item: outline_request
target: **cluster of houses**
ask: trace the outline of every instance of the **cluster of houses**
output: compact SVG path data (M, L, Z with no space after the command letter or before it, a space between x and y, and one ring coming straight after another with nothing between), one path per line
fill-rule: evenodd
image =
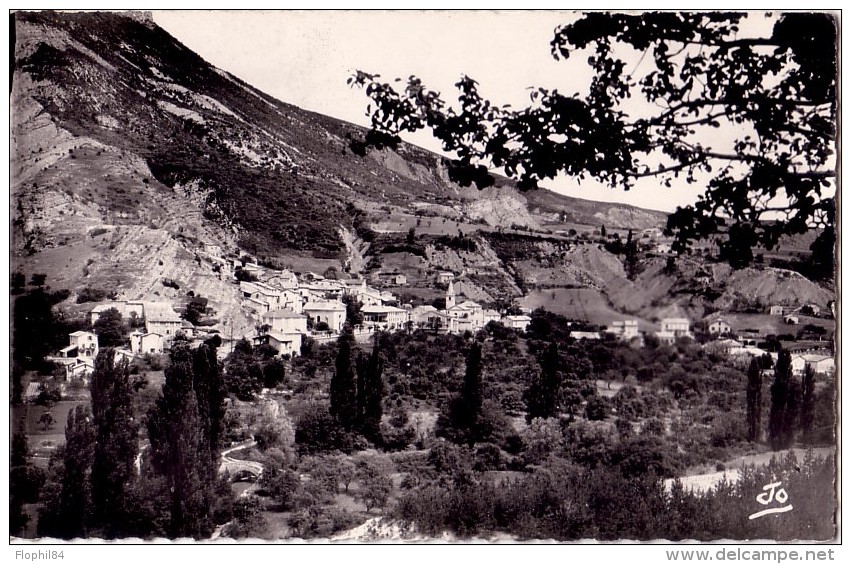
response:
M757 347L755 339L724 337L732 332L732 326L725 320L719 317L713 319L706 324L706 332L717 338L706 343L704 347L742 360L743 366L750 362L750 358L767 354L766 350ZM607 333L623 341L643 344L644 333L640 331L637 320L616 320L601 331L576 330L570 332L570 336L576 339L600 340ZM823 351L809 351L792 354L792 372L800 376L808 365L817 374L833 374L835 370L835 357ZM688 318L665 318L660 321L661 329L654 333L661 344L672 344L681 337L694 338ZM768 353L776 362L778 353Z
M570 332L570 336L576 339L599 339L605 334L610 334L621 340L629 342L636 340L643 343L644 334L639 329L638 320L615 320L611 324L601 331L576 330ZM661 344L672 344L682 337L694 338L690 326L690 321L686 318L666 318L661 320L661 329L654 333Z
M435 281L445 289L445 306L441 309L431 305L399 305L399 299L390 292L371 287L364 279L332 280L311 272L299 276L290 271L266 270L256 265L245 264L241 267L255 280L239 282L243 310L257 322L255 332L243 337L257 345L269 345L281 355L299 355L305 337L310 336L320 341L336 339L343 330L347 319L347 302L359 304L362 323L353 329L356 336L368 336L378 331L407 331L422 329L439 334L476 332L491 322L499 322L509 328L524 331L532 320L527 314L505 315L470 300L459 301L453 272L437 272ZM129 336L129 347L116 349L116 354L129 360L138 355L163 354L178 333L194 338L195 326L180 317L167 302L111 301L97 304L89 314L93 326L106 310L115 309L136 328ZM68 380L86 378L94 369L94 360L98 352L98 336L90 331L77 331L69 334L69 344L49 359L63 366ZM747 358L764 354L765 350L757 348L755 340L723 338L733 331L730 323L718 317L706 320L704 330L716 338L705 345L733 356ZM569 336L578 339L599 339L606 333L626 342L643 345L645 333L639 329L638 319L615 320L602 331L573 330ZM694 338L690 321L684 317L669 317L661 320L659 329L653 333L660 343L673 344L680 338ZM808 365L821 375L835 371L834 356L811 352L793 356L793 369L799 374ZM776 306L770 308L770 315L784 315L790 324L796 310L808 315L818 315L820 307L808 304L797 310ZM403 285L407 282L394 273L393 283Z
M309 272L300 278L291 272L275 272L262 281L240 282L244 308L260 323L258 333L244 336L257 344L269 345L281 354L295 355L299 353L303 338L308 335L321 340L335 338L343 329L348 314L344 298L359 304L363 322L354 329L356 335L372 334L377 331L393 331L423 329L438 333L454 333L475 332L492 321L500 322L513 329L525 330L531 320L528 315L501 315L498 311L485 308L471 299L458 303L452 273L438 273L436 282L447 285L444 310L430 305L398 307L399 300L394 294L371 287L362 279L335 280Z
M168 303L160 302L125 301L101 302L90 311L90 320L93 326L107 310L114 309L120 313L123 319L138 320L140 325L144 321L144 330L137 329L129 334L129 347L115 348L116 360L124 358L130 361L136 356L148 354L162 354L177 334L181 333L189 337L193 336L194 327L178 315ZM99 350L98 336L92 331L76 331L69 334L69 344L58 351L56 355L47 357L47 359L63 367L66 380L86 379L94 370L94 362Z

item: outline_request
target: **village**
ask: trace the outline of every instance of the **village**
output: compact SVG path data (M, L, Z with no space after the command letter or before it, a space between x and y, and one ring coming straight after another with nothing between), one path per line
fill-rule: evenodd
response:
M378 332L414 331L421 330L434 334L474 334L494 322L523 333L531 322L530 311L515 307L504 313L483 306L456 293L456 273L441 271L434 274L434 287L445 290L441 308L431 305L402 304L394 293L374 287L363 278L344 279L330 278L311 272L302 273L266 268L244 260L233 260L226 270L240 293L243 311L255 322L255 330L245 335L224 335L216 328L196 326L167 302L116 300L97 303L89 312L89 323L93 328L104 313L115 310L131 329L122 346L116 347L116 358L132 362L134 358L166 353L175 338L200 342L217 335L222 344L218 352L220 358L226 357L237 341L244 339L254 346L266 345L287 359L298 356L307 337L321 343L336 340L348 325L356 341L367 342ZM661 318L656 331L641 330L638 319L614 320L606 326L596 327L582 321L571 321L570 337L579 340L617 339L635 347L643 347L648 337L664 345L673 345L680 339L697 340L708 350L739 359L744 367L754 357L770 354L776 361L777 352L765 342L776 337L753 329L735 331L730 321L735 316L716 313L695 322L684 316ZM79 330L68 334L68 345L46 359L64 368L64 382L80 381L85 384L92 373L101 344L95 331ZM835 371L835 359L829 349L817 342L792 353L793 372L800 375L808 365L817 374L830 375ZM832 316L832 301L824 313L819 305L809 304L799 307L770 306L766 314L781 319L784 325L795 326L809 316ZM402 287L407 282L403 274L382 272L373 277ZM31 382L24 399L33 399L39 394L39 384ZM353 314L358 317L356 324L346 317Z

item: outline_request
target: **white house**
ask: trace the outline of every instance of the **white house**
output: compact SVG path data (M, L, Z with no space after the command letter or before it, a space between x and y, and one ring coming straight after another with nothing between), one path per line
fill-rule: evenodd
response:
M255 345L265 344L272 347L280 354L294 356L300 354L303 336L301 333L282 333L275 331L270 331L262 335L253 335L251 338Z
M446 271L442 271L437 273L436 278L436 282L439 284L447 284L453 281L455 277L454 273Z
M300 285L300 289L305 289L313 296L331 296L335 298L340 298L344 292L344 286L340 281L334 280L324 279L322 280L318 280Z
M382 305L382 291L366 286L357 296L360 302L364 305Z
M690 321L686 318L664 318L661 322L661 330L674 333L677 337L682 336L690 336Z
M285 271L280 271L271 276L267 279L267 283L271 286L283 289L293 289L297 288L299 284L297 276L292 271L284 270Z
M281 308L290 310L296 313L302 313L304 301L301 296L297 291L288 290L284 290L280 293L278 306Z
M164 340L162 335L157 333L144 333L136 331L130 334L130 349L135 354L162 354L164 350Z
M793 373L797 374L801 374L804 370L807 363L806 355L800 354L795 354L791 356L791 365Z
M783 306L779 305L774 305L770 306L769 311L770 315L773 315L780 316L784 315L785 310Z
M254 316L261 316L269 311L270 307L269 303L261 299L250 297L242 301L242 306L250 312Z
M810 366L815 374L832 374L836 371L835 364L835 358L829 355L808 354L803 355L806 366Z
M570 337L579 340L583 339L592 340L599 340L601 335L597 332L589 331L571 331L569 334Z
M379 330L393 330L404 329L410 316L406 310L391 306L381 305L371 305L360 308L364 319L364 325Z
M788 315L784 317L784 323L791 325L797 325L799 322L799 318L796 316L792 315Z
M638 324L637 320L615 320L606 330L606 332L617 336L621 339L627 341L639 336Z
M365 279L350 279L348 280L341 280L344 295L352 295L358 298L367 288Z
M719 318L714 321L708 325L708 330L710 334L725 334L731 332L731 325L723 319Z
M503 324L507 327L521 331L525 331L532 319L527 315L506 315L502 320Z
M410 319L416 326L421 328L439 333L445 333L454 332L455 328L454 319L446 313L438 310L430 305L424 305L414 308L410 313Z
M346 319L346 307L342 302L332 301L321 302L315 301L306 303L303 308L303 313L314 320L314 323L326 323L332 332L341 332Z
M263 289L260 283L256 282L240 281L239 286L243 297L248 298L255 294L259 292Z
M668 344L672 344L681 337L692 337L690 330L690 321L686 318L664 318L661 322L661 330L656 333L656 337L663 343Z
M94 371L94 358L82 357L78 357L73 360L72 364L66 365L66 379L70 381L74 379L87 379Z
M74 356L79 357L95 358L99 352L98 337L95 333L84 331L76 331L69 334L69 346L62 349L62 356L70 357ZM72 350L76 348L76 353Z
M380 272L377 274L377 278L386 284L399 285L407 285L407 278L404 274L397 272Z
M481 314L482 316L482 327L486 326L489 322L501 322L502 318L501 314L497 311L492 309L484 309Z
M145 321L147 333L156 333L162 335L165 341L171 341L180 329L182 324L182 320L169 304L162 302L145 302Z
M131 351L123 348L114 349L114 363L117 364L124 359L128 364L133 361L134 355Z
M423 326L427 324L429 319L438 311L433 305L421 305L412 309L410 313L410 320L417 326Z
M272 331L283 334L299 333L304 334L308 334L307 325L307 316L284 309L277 309L268 312L262 316L263 322L269 325Z

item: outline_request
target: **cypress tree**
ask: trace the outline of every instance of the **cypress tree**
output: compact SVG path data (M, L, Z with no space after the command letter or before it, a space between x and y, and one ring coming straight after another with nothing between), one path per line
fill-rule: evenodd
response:
M795 436L798 429L801 403L801 381L796 378L790 378L787 394L785 415L783 429L783 442L784 448L789 448L794 444Z
M482 384L481 377L483 364L481 347L478 342L474 342L467 355L465 375L460 392L439 415L436 426L436 435L446 437L457 443L468 443L472 446L479 438L479 427L482 411Z
M528 423L537 418L547 418L556 416L559 412L562 380L563 375L561 369L558 345L554 342L548 346L541 359L541 370L539 374L534 375L531 383L525 394L527 409L526 419Z
M384 368L384 362L380 352L380 347L376 338L376 343L371 353L364 363L364 369L358 380L360 415L360 421L362 432L367 438L374 442L379 442L381 438L380 429L380 423L383 413L382 402L384 394L384 389L382 377Z
M638 248L637 243L633 238L632 230L630 229L628 233L627 240L624 248L625 258L625 264L628 277L630 280L634 279L638 272Z
M747 406L747 437L749 442L758 442L761 438L762 398L762 379L760 362L757 358L753 358L748 369L746 398Z
M790 387L792 376L791 356L789 351L782 350L779 354L775 367L774 381L770 389L771 399L768 433L769 442L773 450L780 450L789 446L788 420L787 405L789 399Z
M339 339L339 348L335 363L335 372L330 384L330 412L347 430L351 430L356 423L358 410L355 374L353 363L353 353L354 337L350 330L346 330Z
M115 362L113 348L105 348L98 355L90 386L93 420L96 434L92 470L92 500L95 520L106 538L127 537L134 532L127 529L131 509L127 507L128 493L136 476L135 461L138 450L138 426L133 409L132 392L127 361Z
M801 404L800 425L802 433L802 438L807 444L812 443L813 437L813 429L815 410L815 383L814 372L811 366L807 365L805 368L801 383L802 393Z
M457 410L455 415L456 425L466 436L469 443L473 445L478 438L478 426L482 411L482 402L483 398L482 387L482 371L483 367L481 346L478 342L474 341L467 355L465 374Z
M471 429L476 425L482 410L482 372L483 366L481 345L477 342L473 342L466 358L466 365L465 376L462 391L463 404L470 416L469 425Z

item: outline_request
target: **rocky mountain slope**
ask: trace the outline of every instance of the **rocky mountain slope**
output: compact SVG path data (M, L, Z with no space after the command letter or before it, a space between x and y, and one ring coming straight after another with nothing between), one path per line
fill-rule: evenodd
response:
M204 61L141 13L90 13L18 12L13 14L14 65L11 95L12 121L13 267L24 272L49 272L50 283L57 287L106 289L128 298L178 297L190 289L210 297L221 318L237 331L249 327L222 259L248 253L268 263L318 269L333 266L356 273L393 269L406 271L425 286L435 268L449 268L465 278L469 295L481 299L511 296L535 286L590 286L610 294L613 304L629 305L621 260L591 239L568 241L567 231L589 234L604 224L610 231L661 227L666 215L623 205L577 200L545 190L519 193L504 179L491 189L462 188L449 181L442 157L403 143L395 150L363 150L363 128L283 103ZM657 277L641 282L660 289L640 303L663 301L677 282ZM475 244L452 247L460 235L471 237ZM770 279L758 292L775 292ZM163 280L174 280L180 289L162 285ZM530 256L513 256L519 248ZM415 241L404 249L409 234Z

